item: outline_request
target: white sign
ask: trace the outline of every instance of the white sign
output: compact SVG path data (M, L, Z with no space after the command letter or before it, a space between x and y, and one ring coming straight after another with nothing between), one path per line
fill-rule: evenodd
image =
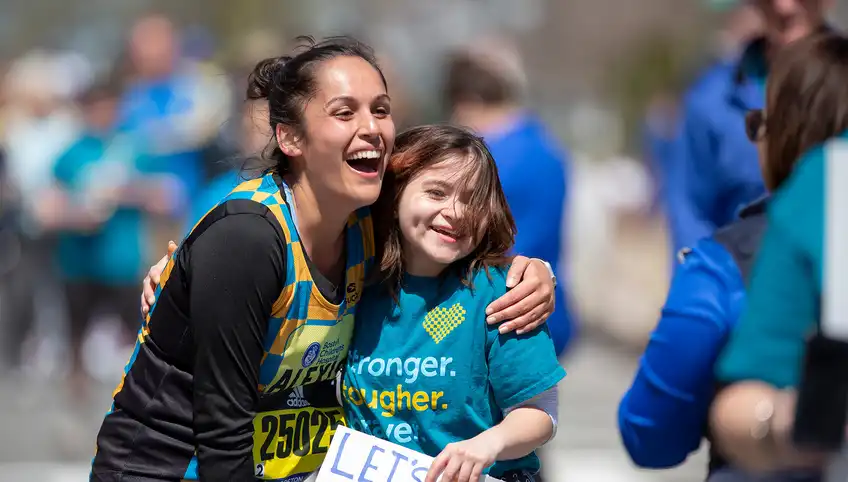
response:
M326 457L317 476L317 482L424 482L427 472L434 459L424 454L355 430L339 425L335 433ZM501 481L483 474L480 482L501 482Z

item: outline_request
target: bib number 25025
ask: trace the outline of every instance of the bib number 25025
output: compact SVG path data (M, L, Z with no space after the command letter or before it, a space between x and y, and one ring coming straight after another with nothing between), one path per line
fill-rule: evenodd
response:
M254 456L257 476L274 480L311 472L319 468L328 450L332 436L339 424L345 424L341 408L326 408L304 407L297 409L291 409L265 412L256 417L254 425Z
M340 410L336 409L325 412L313 409L294 412L288 411L283 411L278 414L267 414L261 418L261 428L265 440L260 450L261 460L266 461L275 458L285 458L291 455L302 457L310 454L322 454L327 452L329 445L325 438L329 431L333 432L342 419Z

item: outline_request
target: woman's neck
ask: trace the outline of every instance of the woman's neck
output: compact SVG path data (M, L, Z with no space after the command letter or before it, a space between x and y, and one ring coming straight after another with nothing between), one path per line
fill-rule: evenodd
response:
M314 265L327 277L331 280L336 280L339 273L343 273L344 231L350 213L343 209L333 208L333 202L324 202L306 182L301 181L296 183L289 183L294 198L292 208L295 214L297 229L303 248Z

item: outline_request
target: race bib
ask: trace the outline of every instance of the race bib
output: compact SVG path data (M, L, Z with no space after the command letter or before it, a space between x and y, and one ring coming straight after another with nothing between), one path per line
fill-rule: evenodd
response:
M305 386L300 386L273 396L273 405L286 408L260 411L254 419L254 445L253 449L255 476L263 480L293 482L301 482L313 472L319 469L326 455L337 426L345 423L342 409L336 400L334 383L318 383Z

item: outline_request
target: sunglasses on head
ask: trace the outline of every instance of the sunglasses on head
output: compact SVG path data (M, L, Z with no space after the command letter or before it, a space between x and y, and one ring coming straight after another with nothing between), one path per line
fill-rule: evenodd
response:
M745 117L745 128L747 136L753 142L761 141L765 134L765 115L761 109L755 109L748 112Z

